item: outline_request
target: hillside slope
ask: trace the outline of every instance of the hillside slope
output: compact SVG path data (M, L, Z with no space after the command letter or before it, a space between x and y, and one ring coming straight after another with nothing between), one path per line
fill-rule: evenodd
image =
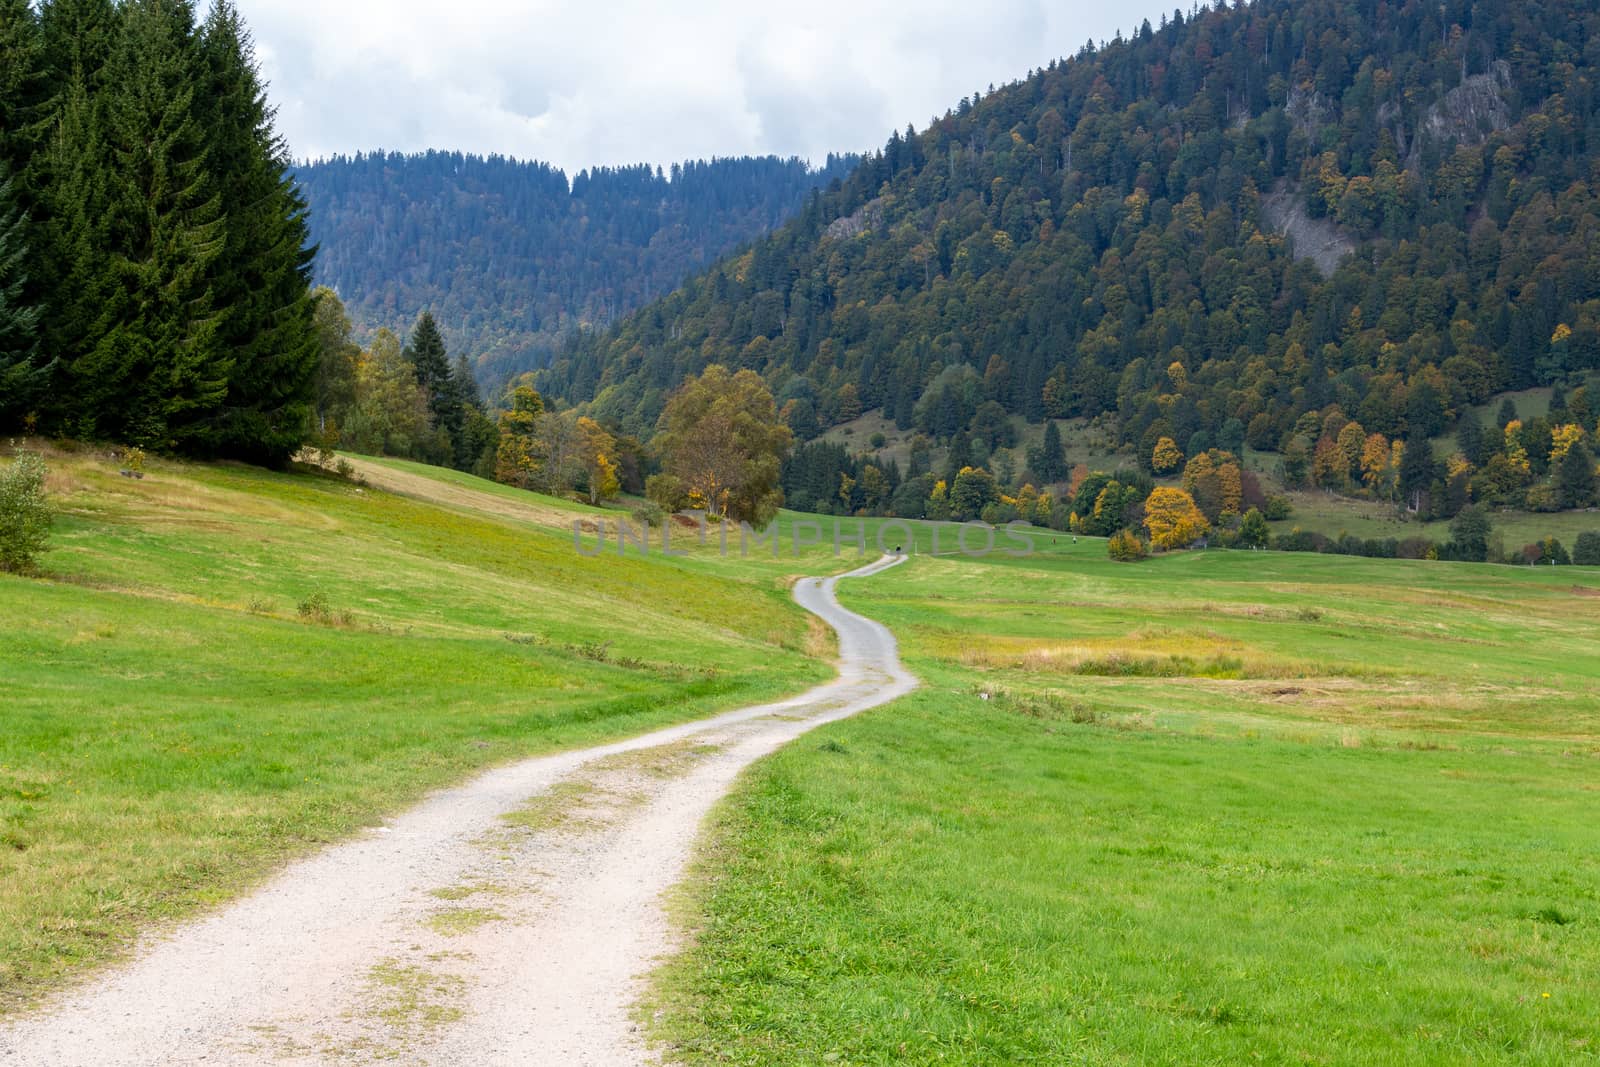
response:
M1551 383L1600 366L1600 111L1595 106L1600 14L1572 0L1507 3L1261 0L1169 20L959 105L922 132L900 135L790 224L618 325L572 344L544 376L542 387L637 432L651 428L668 389L712 360L761 370L800 425L831 424L879 406L900 424L947 436L971 426L985 402L1030 419L1114 413L1120 440L1142 446L1160 436L1280 449L1304 415L1336 405L1370 432L1406 439L1438 435L1464 410L1500 391Z
M500 380L540 364L562 334L580 324L603 325L671 289L692 271L780 224L797 210L811 191L849 173L854 157L831 157L815 171L799 160L770 157L692 161L665 172L645 166L583 171L573 178L546 164L444 152L411 155L393 153L339 157L298 167L296 176L309 203L312 239L319 245L316 280L339 291L359 330L403 329L426 307L439 319L451 351L462 352L481 364L486 380Z
M50 451L50 490L61 510L42 579L0 574L0 707L0 1014L51 984L123 949L137 928L220 899L259 878L281 859L339 837L476 768L536 751L626 734L795 691L827 675L828 649L780 581L795 560L732 568L661 557L587 558L574 550L571 522L593 517L590 509L414 464L390 464L398 493L306 471L284 475L241 466L149 462L143 479L122 478L106 453Z

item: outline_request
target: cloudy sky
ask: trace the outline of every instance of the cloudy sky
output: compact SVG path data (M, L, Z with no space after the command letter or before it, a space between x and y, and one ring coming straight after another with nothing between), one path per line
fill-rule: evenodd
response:
M783 5L717 0L672 3L644 0L236 0L251 27L284 133L298 159L375 149L447 148L551 161L571 174L588 165L670 161L707 156L775 153L821 160L830 151L861 151L881 146L891 129L924 125L966 94L1017 78L1092 39L1101 40L1173 6L1148 0L1085 3L1080 0L933 0L915 5L864 0L811 0Z

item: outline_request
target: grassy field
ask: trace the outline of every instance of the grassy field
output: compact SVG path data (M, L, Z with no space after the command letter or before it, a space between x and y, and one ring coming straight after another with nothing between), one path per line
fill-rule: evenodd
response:
M239 466L150 463L144 480L122 478L104 453L50 454L50 488L60 510L43 580L0 575L0 718L0 1011L13 1010L56 983L124 950L134 930L234 894L292 855L341 835L481 766L552 747L632 732L793 691L826 676L831 638L788 600L787 577L800 569L840 569L849 561L769 559L759 566L696 559L584 558L574 551L570 523L598 518L593 510L410 464L361 465L396 476L395 493L312 473L276 474Z
M823 729L760 765L718 817L716 841L682 907L699 938L659 980L657 1033L688 1063L1413 1064L1592 1062L1599 1057L1600 825L1594 817L1600 774L1600 573L1271 554L1197 552L1130 567L1107 563L1089 539L1028 560L921 560L842 591L846 603L891 625L925 688L899 703Z

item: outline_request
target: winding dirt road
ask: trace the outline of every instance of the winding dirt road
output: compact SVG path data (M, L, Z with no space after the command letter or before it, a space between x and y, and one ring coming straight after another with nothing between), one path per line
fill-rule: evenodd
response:
M0 1028L0 1066L349 1063L626 1065L651 1061L631 1015L650 968L673 947L661 895L681 878L703 818L746 766L817 725L842 718L909 692L917 683L900 665L894 638L884 627L841 608L833 594L837 578L800 580L794 598L839 632L839 678L788 701L735 711L615 743L522 761L436 795L387 824L291 866L251 895L144 947L133 961ZM900 562L887 557L842 577L866 577Z

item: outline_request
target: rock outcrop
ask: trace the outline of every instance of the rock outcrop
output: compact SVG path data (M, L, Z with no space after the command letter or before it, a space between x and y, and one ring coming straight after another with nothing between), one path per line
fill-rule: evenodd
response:
M1296 259L1311 260L1325 277L1331 275L1344 257L1353 253L1357 245L1330 219L1314 219L1307 214L1301 195L1285 183L1279 183L1261 202L1262 220L1276 232L1288 237L1291 252Z

